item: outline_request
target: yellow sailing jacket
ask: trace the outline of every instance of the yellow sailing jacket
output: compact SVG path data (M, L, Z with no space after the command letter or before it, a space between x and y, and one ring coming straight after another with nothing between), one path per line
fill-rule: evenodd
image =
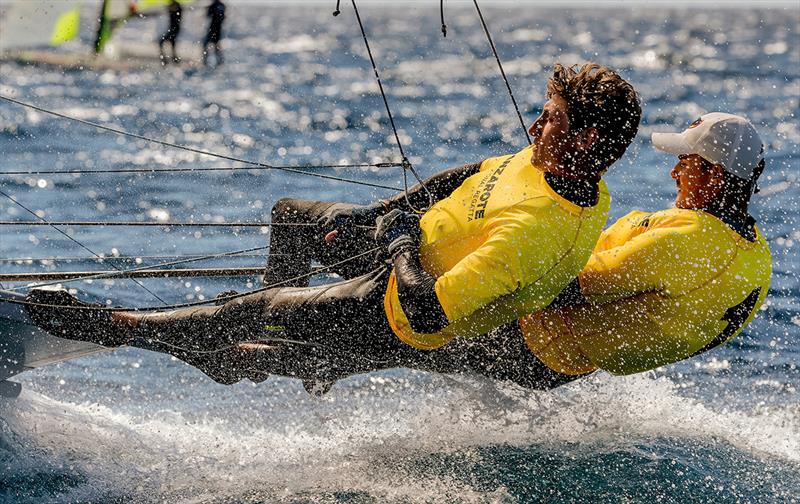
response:
M600 368L615 374L631 374L678 361L732 339L752 320L767 295L772 271L770 251L758 228L755 242L748 241L716 217L703 211L672 209L651 213L634 211L619 220L602 234L591 258L579 276L582 293L591 301L589 305L558 310L547 309L521 319L520 324L529 347L539 359L556 371L568 374L581 374Z
M548 305L585 264L607 218L610 199L605 183L601 183L599 201L595 206L583 208L559 196L545 181L544 172L531 164L531 147L515 154L484 160L479 172L466 179L450 196L438 202L422 217L420 255L422 268L436 278L435 291L450 323L441 332L430 334L415 333L411 328L399 302L395 277L391 275L384 302L387 318L393 330L402 341L421 349L436 349L457 336L480 335L500 325Z

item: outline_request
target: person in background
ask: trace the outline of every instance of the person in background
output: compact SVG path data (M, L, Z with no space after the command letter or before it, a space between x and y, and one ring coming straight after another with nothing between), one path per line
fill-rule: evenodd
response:
M208 31L204 41L203 50L203 62L204 66L208 66L209 46L213 46L215 53L217 67L223 63L223 58L220 43L222 36L222 25L225 18L226 5L220 0L213 0L211 4L208 6L206 15L209 19Z
M159 42L160 60L164 66L167 61L164 49L164 43L169 42L172 49L172 61L177 64L181 61L176 52L176 41L180 32L182 17L182 8L180 4L177 0L172 0L166 9L169 16L169 25L167 30L161 36Z

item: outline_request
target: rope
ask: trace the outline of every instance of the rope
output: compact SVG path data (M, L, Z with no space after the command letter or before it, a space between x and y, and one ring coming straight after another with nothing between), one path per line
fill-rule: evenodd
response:
M447 36L447 27L445 23L444 14L444 10L443 3L444 5L444 0L440 0L440 10L441 26L441 30L444 38L445 37Z
M434 202L433 196L427 188L422 180L405 154L382 83L369 43L355 0L351 0L354 11L365 45L385 107L390 123L402 160L404 192L406 202L411 209L418 213L424 213L425 209L417 209L411 203L408 197L408 186L407 173L410 171L427 194L429 202L428 209L432 206ZM337 7L335 15L339 12L339 5L337 0Z
M317 268L308 273L303 274L258 288L248 292L226 295L207 300L151 307L133 307L129 308L121 307L87 306L56 305L40 303L34 303L23 300L5 299L2 301L8 303L21 305L78 310L117 311L131 311L135 312L146 311L163 311L204 305L224 301L224 302L262 292L297 280L304 279L321 272L330 270L345 263L370 254L374 254L382 248L376 247L355 255L335 263Z
M98 169L84 170L80 169L64 170L21 170L0 172L0 176L11 175L64 175L87 174L130 174L180 173L203 172L236 171L257 171L277 169L291 169L293 166L272 166L268 167L254 166L247 167L211 167L189 168L135 168L113 169ZM307 165L300 166L304 169L374 168L385 168L402 166L402 163L386 162L382 163L367 164ZM391 188L399 190L401 188Z
M272 169L343 182L392 190L397 188L334 176L304 171L292 168L274 166L246 159L216 153L179 144L168 142L147 137L120 129L110 127L43 108L2 95L0 95L0 99L37 111L117 134L146 141L164 146L226 160L238 162L266 169ZM402 164L392 163L392 166L402 166Z
M38 215L20 202L11 196L1 190L0 189L0 194L22 208L41 221L46 223L51 227L71 241L90 253L94 256L100 258L101 256L86 246L76 239L72 237L55 225L50 223L46 220ZM136 279L130 279L135 283L158 300L164 304L168 303L149 289ZM111 265L114 269L121 271L118 267L113 265Z
M227 222L223 223L213 222L177 222L173 221L161 222L115 221L49 221L45 222L39 221L0 221L0 226L13 226L17 225L30 226L43 226L48 225L71 226L94 226L111 227L115 226L136 227L240 227L244 228L286 226L312 226L316 224L312 223L283 223L261 222ZM357 226L360 227L369 227L374 228L374 226Z
M8 290L17 290L69 283L88 280L104 279L127 278L131 273L165 267L202 261L203 260L234 256L239 254L269 249L268 245L240 250L190 258L186 258L128 269L121 269L115 268L117 271L113 273L101 273L83 276L78 278L40 283L40 284L15 287Z
M196 254L187 254L183 255L121 255L101 256L101 258L89 257L68 256L64 257L22 257L0 258L0 264L26 263L37 262L63 262L68 263L77 262L92 261L102 263L108 261L118 261L123 262L127 261L148 260L156 260L194 258L203 256ZM293 255L288 253L274 254L259 253L257 254L244 253L235 255L239 258L243 257L248 258L265 258L269 256L284 256Z
M475 6L481 22L482 26L498 65L502 76L507 88L510 97L518 117L519 121L529 145L532 143L527 129L514 96L509 82L504 71L502 64L488 28L481 11L477 0L473 0Z

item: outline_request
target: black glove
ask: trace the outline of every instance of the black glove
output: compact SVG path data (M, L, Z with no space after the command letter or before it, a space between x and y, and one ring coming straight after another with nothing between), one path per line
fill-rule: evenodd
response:
M368 226L373 225L375 221L381 214L385 212L385 207L380 201L372 204L363 206L354 206L335 204L330 207L317 221L317 225L321 228L323 235L337 230L340 234L346 234L356 226Z
M394 259L396 255L409 250L414 250L419 246L420 232L421 234L419 225L420 219L418 215L395 209L380 217L376 221L377 227L375 237L377 243L386 249L390 256Z

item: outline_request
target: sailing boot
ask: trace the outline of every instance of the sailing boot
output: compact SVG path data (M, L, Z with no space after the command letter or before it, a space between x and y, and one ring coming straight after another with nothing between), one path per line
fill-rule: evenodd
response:
M104 305L83 303L65 290L33 289L27 294L25 307L30 317L38 326L54 336L73 340L84 341L108 347L114 347L128 344L132 338L128 327L124 324L113 322L111 311L99 309Z

